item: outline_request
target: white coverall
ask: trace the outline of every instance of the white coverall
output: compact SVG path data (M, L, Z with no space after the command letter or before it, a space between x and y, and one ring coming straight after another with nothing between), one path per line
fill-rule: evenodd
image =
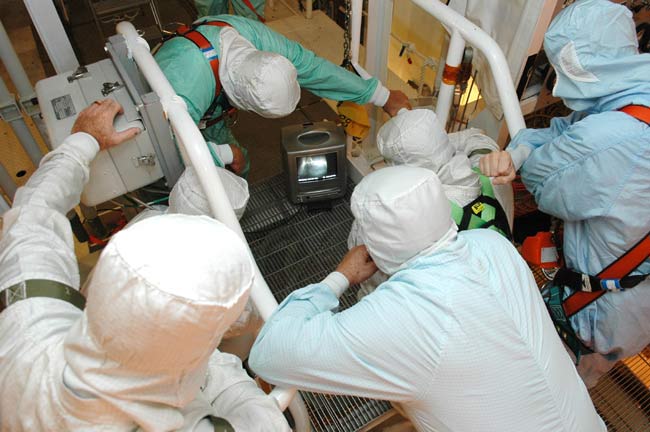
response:
M447 134L433 111L426 109L418 109L410 110L402 109L398 114L383 125L377 134L377 147L389 166L414 166L428 169L437 174L447 198L462 208L469 204L481 194L479 175L472 169L477 167L481 156L498 149L497 144L478 129L473 128L454 133ZM514 196L511 184L493 186L494 196L504 209L511 231L514 218ZM368 294L389 277L379 270L369 279L361 284L361 288L357 294L358 299ZM352 226L348 241L349 248L362 244L359 239L357 221Z
M592 403L584 385L556 333L529 268L506 238L490 230L477 229L457 233L450 215L450 205L435 174L427 169L400 166L381 169L364 177L352 195L352 211L360 227L360 235L378 268L392 277L352 307L338 313L338 298L349 284L343 273L333 272L322 283L312 284L289 295L265 324L251 352L248 363L255 372L273 384L294 386L306 390L383 399L399 403L418 431L457 432L591 432L607 430Z
M223 224L204 216L167 215L150 218L117 233L104 250L87 284L88 299L83 312L64 300L45 297L28 298L12 303L0 315L0 431L80 430L131 431L139 428L149 431L193 431L214 430L208 416L224 417L237 431L285 431L289 428L274 400L264 394L247 375L236 357L215 351L222 334L244 309L253 279L252 263L243 242ZM28 183L17 192L12 209L4 215L3 235L0 244L0 291L26 280L45 279L62 283L78 291L79 277L70 226L65 214L77 204L89 174L89 165L100 148L92 136L77 132L45 157Z

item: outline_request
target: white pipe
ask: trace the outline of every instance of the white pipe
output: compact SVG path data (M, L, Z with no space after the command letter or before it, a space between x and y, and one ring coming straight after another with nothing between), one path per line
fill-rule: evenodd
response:
M25 0L23 1L42 42L55 69L58 74L76 70L79 64L75 54L55 8L52 0Z
M32 85L14 49L2 22L0 20L0 57L18 93L20 103L25 111L32 119L39 131L41 136L45 142L47 147L51 149L45 125L40 114L40 109L37 103L33 103L36 99L36 94Z
M151 87L159 97L164 110L179 142L190 162L197 172L202 187L205 193L213 215L239 235L242 240L247 244L242 230L228 199L204 139L195 123L190 116L185 103L174 91L151 54L147 42L137 34L136 30L130 22L122 22L117 25L117 32L124 36L128 48L139 69ZM255 281L252 288L251 297L262 318L266 321L277 307L277 303L264 280L254 260ZM276 388L273 394L281 408L285 410L294 397L296 390ZM292 415L299 418L295 421L305 424L300 412L295 412L292 408ZM306 413L304 406L302 412Z
M455 88L455 81L450 83L446 83L443 76L441 83L436 108L436 113L443 128L446 126L453 100ZM451 37L445 62L444 69L451 68L459 68L463 57L465 46L465 41L456 29L452 29Z
M503 110L510 136L512 137L520 130L526 127L508 65L504 55L497 43L485 32L474 24L438 0L413 0L413 2L440 21L459 33L465 41L482 52L489 64Z
M15 87L22 100L27 98L31 99L36 96L34 90L24 69L12 45L8 35L2 22L0 20L0 57Z
M4 198L5 197L0 197L0 216L1 216L7 211L10 209L10 205L9 204Z
M350 27L351 25L350 33L351 41L350 39L351 61L354 65L359 63L360 39L362 23L362 12L363 0L351 0L350 22L351 20Z
M5 195L8 197L10 201L13 201L16 192L18 187L11 176L6 169L3 164L0 164L0 186ZM1 199L0 201L4 202L4 199Z
M22 113L16 104L14 95L9 92L3 80L0 77L0 115L4 120L8 122L23 148L30 158L34 166L38 166L43 155L37 143L31 133L22 115Z

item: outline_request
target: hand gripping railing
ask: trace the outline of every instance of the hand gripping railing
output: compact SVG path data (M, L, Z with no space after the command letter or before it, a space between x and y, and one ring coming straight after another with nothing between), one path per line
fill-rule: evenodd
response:
M151 54L147 42L139 36L132 24L128 22L122 22L117 25L117 32L124 37L131 56L135 61L139 69L152 89L158 96L168 120L173 130L181 152L185 161L195 168L214 217L225 224L236 233L246 242L245 237L226 194L204 139L188 112L185 102L176 94ZM307 411L303 401L293 388L276 388L271 393L282 410L289 407L296 424L296 431L310 431L310 424ZM262 276L254 260L255 279L251 292L251 297L262 318L266 321L278 305Z

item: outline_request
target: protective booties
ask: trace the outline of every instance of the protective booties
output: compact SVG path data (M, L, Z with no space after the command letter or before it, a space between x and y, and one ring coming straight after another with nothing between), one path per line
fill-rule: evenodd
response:
M436 175L430 170L416 167L396 166L375 171L364 178L355 189L351 198L351 210L355 218L357 229L356 233L358 244L364 244L380 271L388 275L394 274L414 259L422 255L430 253L445 244L456 236L457 228L451 217L451 210L449 202Z
M55 400L61 399L66 411L91 424L137 424L145 430L175 430L183 426L183 416L180 410L194 399L204 381L209 358L219 343L223 334L241 313L248 298L253 279L253 266L245 245L237 235L220 222L205 216L163 215L146 219L117 233L102 253L89 282L86 309L64 339L61 354L65 359L63 378L66 389L58 388Z
M220 41L221 53L219 67L219 74L224 90L233 106L246 111L251 111L267 118L277 118L286 116L294 111L300 98L300 88L297 78L297 71L294 65L286 58L276 53L257 50L249 41L244 38L233 28L223 28L220 33Z

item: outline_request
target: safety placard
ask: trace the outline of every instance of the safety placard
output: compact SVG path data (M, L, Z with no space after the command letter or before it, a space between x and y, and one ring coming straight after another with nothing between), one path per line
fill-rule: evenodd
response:
M51 102L56 116L57 120L61 120L75 115L76 112L71 95L68 94L66 95L54 98Z

